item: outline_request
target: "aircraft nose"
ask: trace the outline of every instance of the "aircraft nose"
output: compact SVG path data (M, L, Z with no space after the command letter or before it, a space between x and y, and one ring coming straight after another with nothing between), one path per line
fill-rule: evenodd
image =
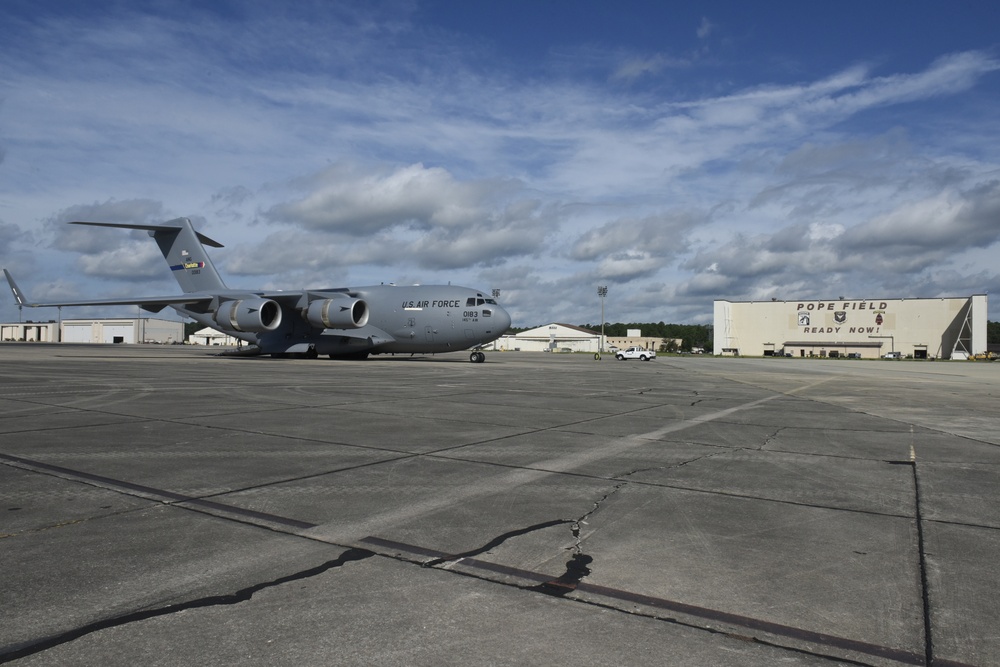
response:
M497 325L497 330L501 335L509 329L511 324L511 317L503 307L496 307L494 314L494 320Z

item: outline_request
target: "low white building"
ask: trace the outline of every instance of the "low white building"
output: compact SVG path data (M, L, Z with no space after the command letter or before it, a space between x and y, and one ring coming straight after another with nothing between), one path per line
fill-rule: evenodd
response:
M59 338L59 325L56 321L42 322L35 322L29 321L21 323L6 323L0 324L0 341L47 342L57 342Z
M184 324L178 321L150 318L124 318L120 319L68 319L58 322L52 321L43 323L33 322L0 324L0 339L8 341L55 342L73 343L172 344L182 343L184 339Z
M670 342L674 342L675 348L679 350L683 343L683 339L677 339L657 337L642 336L640 330L627 330L627 337L606 337L605 344L606 349L613 347L619 349L626 349L633 346L640 346L648 350L659 351L664 350Z
M601 334L595 331L567 324L554 323L530 329L516 334L506 334L493 343L493 349L513 351L583 352L594 353L599 350Z
M193 333L188 337L186 343L194 345L221 346L241 346L244 342L232 336L207 327Z
M578 352L595 353L601 349L601 332L568 324L552 323L514 334L505 335L493 343L493 349L516 351ZM615 349L625 349L632 346L641 346L650 350L658 351L671 340L675 340L678 347L683 342L679 339L667 339L658 337L643 337L640 330L629 329L626 337L615 337L605 336L604 351L609 352Z

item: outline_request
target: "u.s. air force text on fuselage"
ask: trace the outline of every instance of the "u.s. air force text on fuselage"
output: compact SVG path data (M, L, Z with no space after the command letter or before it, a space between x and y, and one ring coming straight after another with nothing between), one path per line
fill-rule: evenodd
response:
M428 301L407 301L403 302L402 307L409 310L421 310L425 308L459 308L461 305L461 300L432 300Z
M420 311L431 308L450 309L458 309L462 307L462 301L459 299L455 300L403 301L402 308L407 311ZM462 310L462 321L467 322L478 322L481 315L492 316L492 309L487 312L482 312L479 310ZM495 301L491 299L469 297L465 303L465 308L474 307L485 303L495 305Z

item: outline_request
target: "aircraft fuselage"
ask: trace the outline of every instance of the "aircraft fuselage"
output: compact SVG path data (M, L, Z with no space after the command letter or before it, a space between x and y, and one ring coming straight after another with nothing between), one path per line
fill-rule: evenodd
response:
M510 316L493 299L474 289L450 285L416 286L379 285L341 290L323 290L309 291L314 295L348 295L362 300L367 304L370 315L366 325L356 328L319 328L293 312L283 312L281 325L274 331L256 334L256 342L265 353L315 353L320 355L347 356L367 351L373 354L386 353L434 353L459 351L491 342L501 336L510 327Z

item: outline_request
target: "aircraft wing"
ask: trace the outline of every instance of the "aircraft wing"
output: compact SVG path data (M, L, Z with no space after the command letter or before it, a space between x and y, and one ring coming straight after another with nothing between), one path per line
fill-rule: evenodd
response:
M147 311L156 313L169 306L180 306L211 302L213 297L206 295L185 295L183 296L165 296L137 297L117 299L103 299L42 303L23 301L18 301L18 305L22 305L26 307L71 307L94 306L138 306Z
M55 302L34 302L27 298L7 269L2 269L17 304L26 307L72 307L95 306L139 306L152 312L158 312L168 306L189 306L199 304L210 304L217 299L256 298L270 299L290 305L300 302L306 292L298 291L243 292L239 290L227 290L216 293L200 292L163 296L129 297L113 299L106 298ZM348 289L336 288L322 291L326 293L340 293L351 294Z
M18 306L29 307L57 307L96 306L121 306L136 305L152 312L157 312L167 306L202 303L208 303L213 299L213 295L203 294L189 294L164 296L134 297L114 299L97 299L59 302L33 302L29 300L17 285L8 270L4 269L3 271Z

